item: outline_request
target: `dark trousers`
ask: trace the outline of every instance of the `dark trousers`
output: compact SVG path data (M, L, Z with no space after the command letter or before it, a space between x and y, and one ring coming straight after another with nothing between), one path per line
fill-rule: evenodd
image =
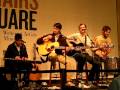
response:
M94 57L90 56L86 53L74 53L72 56L74 57L78 64L77 66L80 73L81 72L83 71L83 68L86 62L90 62L88 63L92 64L92 67L90 72L89 73L88 80L90 81L99 80L100 66L99 58L100 59L99 57Z
M83 70L84 65L86 61L85 54L81 53L75 53L73 56L75 59L77 63L77 68L79 71L80 72L84 71Z
M92 63L92 68L89 74L88 79L90 81L95 81L99 80L100 72L100 65L94 63L93 65Z

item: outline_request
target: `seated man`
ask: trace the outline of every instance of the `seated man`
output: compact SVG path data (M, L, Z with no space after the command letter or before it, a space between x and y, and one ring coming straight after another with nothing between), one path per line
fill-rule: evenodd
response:
M111 51L113 46L111 38L109 37L111 30L112 29L108 26L104 26L102 27L102 31L101 35L95 37L93 41L96 48L94 48L94 60L92 60L96 63L101 63L101 61L105 62L106 64L106 60L107 61L109 57L108 56ZM94 69L98 68L99 69L95 72L91 72L91 77L89 78L99 80L99 72L100 74L99 70L100 68L99 64L97 65L94 67L93 66ZM96 75L96 77L92 77L95 76Z
M86 73L88 76L87 78L89 82L90 80L90 82L95 80L90 78L93 77L94 79L95 75L91 74L94 72L98 72L98 69L100 69L96 67L99 67L99 64L93 62L93 58L92 54L93 56L93 52L91 48L93 45L94 45L87 32L87 28L86 24L80 24L79 27L79 31L78 33L74 33L74 34L68 36L68 42L71 43L71 46L75 47L73 50L69 51L68 55L72 56L76 61L78 64L78 68L79 72L83 72L83 68L86 62L88 62L93 65L92 66L90 73L89 72L89 76L88 73ZM89 86L88 84L85 85ZM94 68L95 67L97 68Z
M31 64L29 64L25 65L25 63L23 66L22 62L19 63L20 60L27 60L28 58L27 49L26 51L26 46L24 45L24 41L22 39L22 34L18 33L16 33L15 36L15 41L13 43L9 45L6 52L5 53L4 60L5 58L5 67L14 72L11 72L11 80L16 80L17 78L17 73L14 71L23 69L30 70L32 68ZM29 74L25 73L23 79L24 77L24 80L27 84L28 82ZM25 67L27 68L24 68Z
M41 48L38 49L40 55L42 51L44 54L43 56L48 55L49 60L51 60L53 65L53 68L56 68L56 64L55 66L56 61L61 63L62 66L66 67L67 70L72 70L74 66L74 65L73 61L71 61L65 58L67 57L64 56L65 52L64 51L66 50L56 49L56 47L57 47L61 46L60 47L64 46L62 47L68 46L66 41L66 37L65 36L61 34L62 25L59 23L55 23L53 26L53 33L51 34L46 35L38 39L37 42L39 44ZM67 84L72 85L74 84L71 82L72 76L72 74L68 73L67 74Z

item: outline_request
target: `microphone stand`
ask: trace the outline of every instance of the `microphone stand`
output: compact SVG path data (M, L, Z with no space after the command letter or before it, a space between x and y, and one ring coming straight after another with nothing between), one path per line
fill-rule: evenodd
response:
M65 59L65 69L62 69L61 75L62 73L61 77L62 76L61 88L62 90L66 87L65 86L67 80L67 76L66 78L67 74L66 69L67 65L66 67L67 62L66 59L67 61L66 49L66 45L64 49L65 50L64 54L65 53L64 55Z
M67 63L66 58L67 60L66 49L66 45L65 48L65 56L64 54L65 58L65 71L67 66L66 65Z

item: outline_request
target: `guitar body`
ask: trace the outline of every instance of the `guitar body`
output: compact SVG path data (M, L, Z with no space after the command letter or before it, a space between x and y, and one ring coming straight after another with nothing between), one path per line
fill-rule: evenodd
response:
M59 43L57 42L48 42L50 43L45 43L38 46L38 53L41 55L47 55L56 49L55 48L55 47L59 47Z
M77 43L77 44L74 42L69 42L74 46L72 47L81 46L81 47L85 45L82 43Z
M81 51L85 51L85 49L77 50L74 49L67 52L68 57L69 56L71 56L75 54L76 53L81 53ZM77 48L82 47L84 47L84 44L83 43L79 43L77 44L74 42L70 42L73 46L74 47L79 47Z
M97 48L99 49L95 51L95 55L96 54L104 60L106 60L107 57L108 59L108 55L110 52L112 47L113 49L114 45L112 43L111 45L104 43L103 42L100 46L100 48Z
M107 51L98 50L94 53L103 59L103 60L107 60L105 59L109 56L108 55Z

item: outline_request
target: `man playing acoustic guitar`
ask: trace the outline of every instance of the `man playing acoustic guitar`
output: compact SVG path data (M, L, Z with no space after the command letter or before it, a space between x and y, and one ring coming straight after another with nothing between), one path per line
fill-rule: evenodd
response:
M111 31L111 28L108 26L104 26L102 29L102 34L96 37L95 37L94 41L95 47L99 47L100 48L96 48L95 53L97 55L103 59L105 59L109 56L108 55L111 51L111 49L113 46L111 38L110 39L109 35Z
M51 34L48 34L42 37L37 40L37 44L39 45L38 50L39 54L41 54L43 56L47 55L48 57L48 61L49 59L52 63L53 68L55 69L56 67L56 61L59 62L60 62L61 66L64 66L65 68L65 65L67 70L72 70L74 65L72 64L74 64L72 60L71 61L67 59L66 58L65 53L66 55L65 50L66 52L65 47L68 47L68 42L67 44L66 38L61 32L62 27L61 23L55 23L53 26L52 32L53 31ZM72 74L67 73L67 85L73 86L74 85L71 81L72 77ZM64 47L64 49L60 48L58 47Z
M93 41L96 48L94 48L94 60L93 61L97 63L101 63L101 61L107 62L106 61L108 60L108 56L111 51L111 50L113 46L111 38L109 37L111 30L112 29L108 26L103 26L102 30L102 34L98 36L95 37ZM97 72L93 72L91 73L91 77L89 78L94 79L96 78L96 80L99 80L99 69L98 70ZM92 67L94 68L101 68L97 66L94 66L96 67ZM95 76L96 73L96 77L92 77Z
M74 33L74 34L68 36L68 41L72 44L71 47L73 44L73 47L79 47L77 46L81 47L81 50L77 49L79 50L72 50L67 53L74 58L78 64L77 67L80 73L82 73L84 65L85 65L86 61L90 61L90 64L92 60L93 62L92 58L93 59L91 55L92 55L92 52L90 48L92 47L92 41L88 35L87 31L87 27L86 24L80 24L78 28L79 32L78 33ZM85 88L89 88L91 86L87 84L89 83L87 83L85 84L84 85ZM78 86L81 87L81 83L79 83ZM92 67L94 65L92 62ZM90 79L88 77L85 78ZM94 77L93 75L92 77ZM87 74L88 76L88 73Z

